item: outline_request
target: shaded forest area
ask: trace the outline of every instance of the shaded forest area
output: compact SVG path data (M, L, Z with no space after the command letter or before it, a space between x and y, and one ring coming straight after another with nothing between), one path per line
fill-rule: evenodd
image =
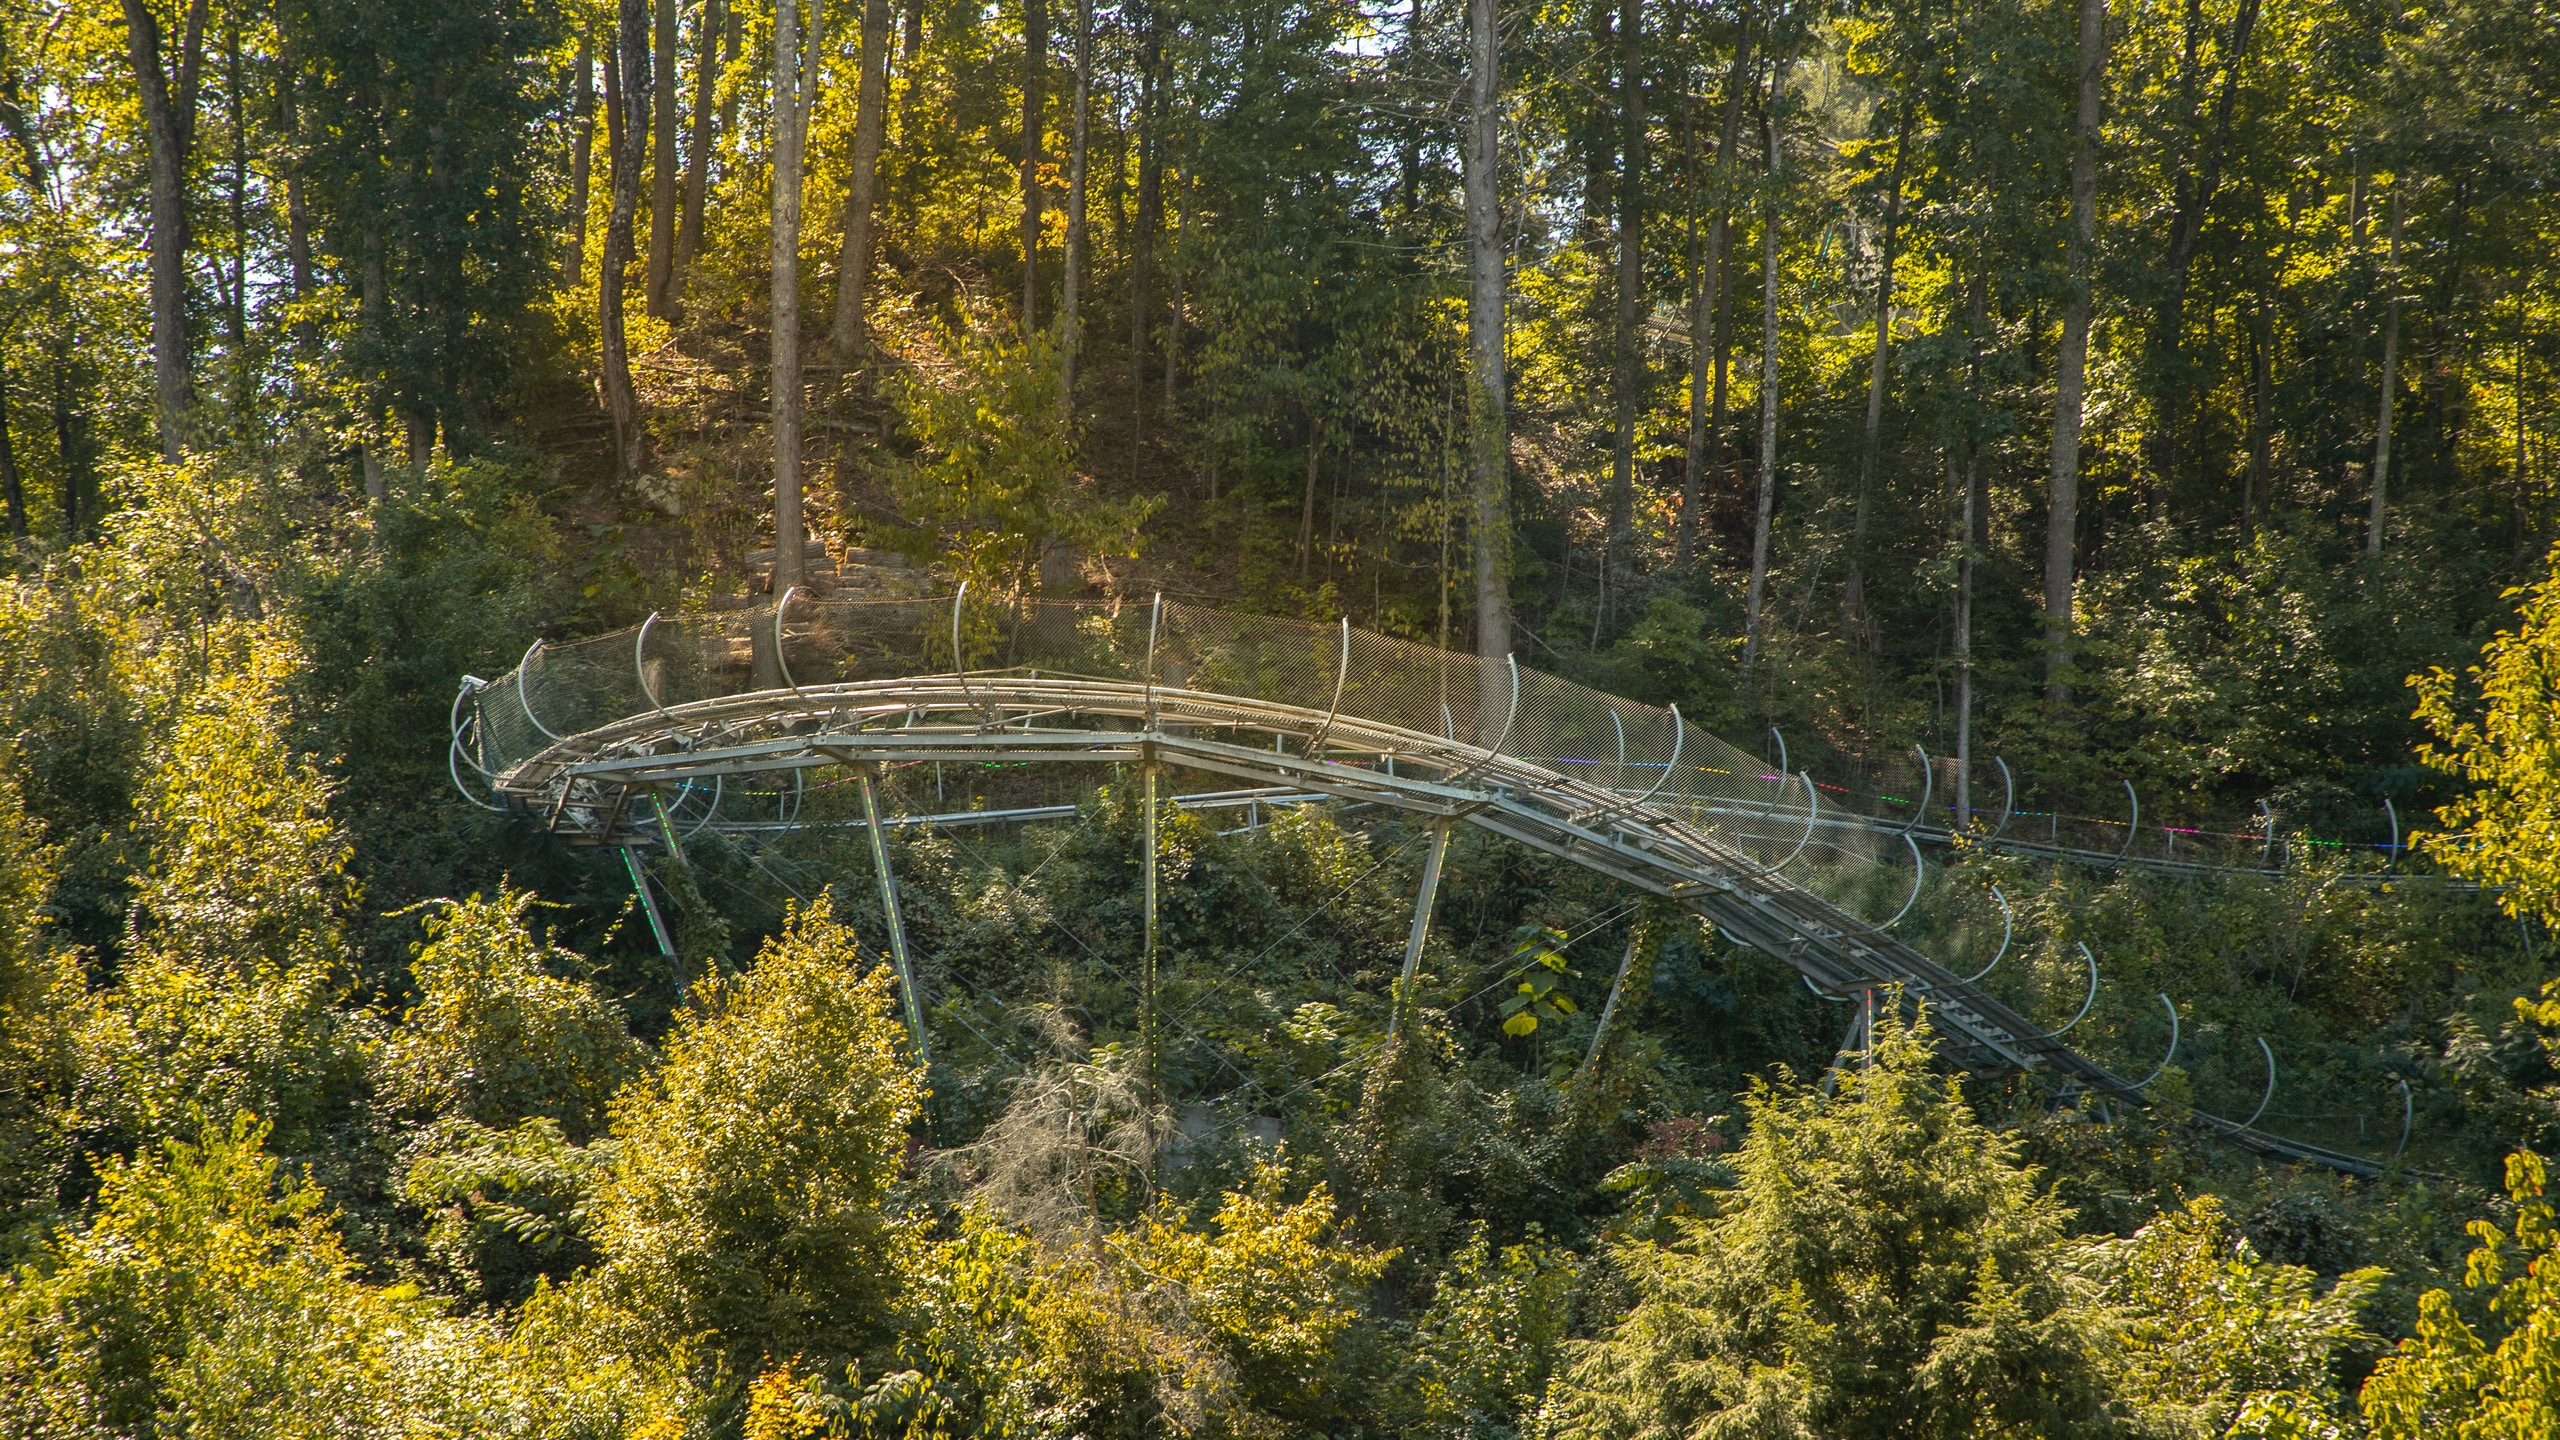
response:
M395 1434L595 1436L2549 1435L2560 1422L2547 1153L2559 1142L2559 581L2554 581L2560 17L2503 0L1606 0L1585 6L910 0L35 0L0 12L0 472L13 560L0 618L0 1436ZM457 794L445 724L461 676L502 674L530 644L801 587L948 593L1194 599L1509 657L1833 764L1909 752L2012 766L2032 807L2101 815L2128 782L2157 810L2283 852L2282 873L2177 878L2034 864L1960 846L1907 932L1956 942L2001 885L2021 942L2001 997L2055 1025L2079 1003L2081 944L2108 962L2074 1044L2137 1075L2182 1024L2146 1113L1933 1067L1925 1019L1838 1055L1841 1014L1781 965L1598 877L1476 837L1456 845L1424 976L1394 992L1419 837L1378 817L1311 808L1247 831L1166 815L1163 1016L1136 1011L1140 800L1108 775L1069 826L903 831L895 849L936 1061L912 1064L864 846L843 826L655 855L676 961L654 945L619 856L566 850ZM2269 1126L2374 1158L2372 1182L2256 1165L2184 1122L2257 1104ZM883 787L910 814L963 802L915 769ZM1592 1023L1619 970L1638 974L1620 1027Z

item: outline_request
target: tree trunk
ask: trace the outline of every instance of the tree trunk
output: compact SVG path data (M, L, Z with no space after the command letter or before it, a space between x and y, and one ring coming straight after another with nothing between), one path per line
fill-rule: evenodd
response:
M678 194L677 144L679 125L676 58L678 37L676 0L655 0L653 99L651 222L646 278L648 313L664 320L676 317L670 290L674 267L675 229Z
M2271 312L2262 296L2251 316L2249 336L2251 353L2251 410L2249 426L2249 462L2245 474L2241 517L2243 545L2254 538L2259 495L2270 484L2270 400L2273 340Z
M644 464L644 440L628 358L625 313L626 275L633 256L639 177L644 159L649 111L646 0L620 0L615 59L605 67L612 201L599 284L603 389L613 427L617 473L626 480L639 474Z
M1470 274L1469 454L1473 512L1471 530L1475 578L1479 669L1478 734L1481 743L1492 743L1509 713L1509 683L1496 669L1510 657L1510 578L1512 539L1509 514L1505 354L1506 279L1498 191L1500 75L1496 0L1467 0L1469 35L1469 124L1464 149L1464 191Z
M1177 249L1173 269L1167 344L1164 363L1163 410L1168 418L1175 408L1179 356L1183 333L1185 271L1180 263L1181 253ZM1184 176L1176 175L1174 179L1177 191L1176 222L1173 234L1178 238L1187 232L1190 215L1190 183Z
M1073 103L1071 116L1067 209L1067 250L1061 301L1061 353L1063 393L1071 415L1081 336L1081 289L1088 245L1086 204L1088 153L1088 116L1091 76L1092 0L1075 0L1075 63Z
M1781 116L1787 60L1773 51L1773 80L1768 110L1763 122L1766 165L1771 194L1763 206L1762 227L1764 286L1761 370L1761 446L1751 566L1746 593L1746 634L1741 667L1747 677L1756 663L1761 633L1777 466L1778 341L1777 326L1778 265L1777 184L1781 169Z
M724 67L720 59L720 41L726 7L722 0L705 0L697 28L693 113L684 171L682 208L676 245L675 272L670 284L671 303L680 310L690 271L701 250L711 158L718 139L716 94Z
M2200 170L2177 175L2173 189L2175 200L2166 260L2167 284L2155 350L2167 369L2163 372L2162 416L2156 439L2155 483L2166 487L2182 464L2178 435L2185 416L2188 384L2182 359L2185 304L2193 263L2219 187L2243 63L2260 11L2260 0L2239 0L2224 57L2224 73L2209 134L2200 136L2202 156Z
M2365 549L2369 556L2380 556L2385 528L2402 300L2398 255L2404 220L2400 176L2393 176L2388 249L2385 275L2390 291L2385 326L2375 455L2371 480L2369 523Z
M581 37L574 61L573 144L571 160L567 239L563 257L562 280L563 287L575 287L583 280L594 130L594 103L592 39Z
M839 285L833 322L833 344L839 358L850 364L862 360L868 354L865 300L876 208L877 167L885 136L890 18L887 0L864 0L860 23L860 69L857 84L855 137L839 260Z
M4 501L10 536L15 545L22 550L29 537L29 529L22 478L15 456L10 425L7 360L5 353L0 353L0 501Z
M67 323L53 343L51 356L52 420L61 475L58 499L66 541L82 539L86 496L92 489L88 448L88 422L77 398L78 380L74 338Z
M776 594L806 581L801 441L802 385L798 305L797 261L802 217L803 162L808 120L823 50L824 0L810 0L807 46L803 50L798 32L797 0L776 0L771 73L772 102L771 291L772 329L771 410L775 473L775 558L771 581Z
M2067 667L2074 609L2077 502L2086 365L2093 309L2092 278L2097 152L2108 45L2105 0L2081 0L2078 89L2071 177L2071 221L2050 457L2050 483L2044 578L2046 699L2057 707L2068 699Z
M1309 421L1302 509L1296 553L1298 579L1303 584L1309 576L1311 559L1315 502L1318 477L1322 422L1320 417L1311 417Z
M1642 218L1645 121L1642 66L1643 0L1623 0L1619 28L1622 173L1617 185L1616 325L1613 340L1613 372L1615 409L1610 492L1601 570L1603 596L1623 596L1632 540L1635 419L1642 378L1637 331L1643 297ZM1610 604L1605 598L1594 623L1595 646Z
M1693 560L1711 446L1720 462L1725 379L1724 358L1718 341L1729 246L1728 199L1731 159L1738 139L1741 103L1748 79L1752 37L1747 18L1738 25L1734 60L1725 83L1725 105L1716 160L1716 217L1706 228L1706 257L1702 266L1697 257L1698 241L1692 237L1693 292L1690 318L1692 355L1687 466L1676 552L1677 562L1684 570Z
M1043 154L1045 64L1049 42L1047 0L1023 0L1025 47L1021 92L1022 154L1020 175L1023 272L1022 325L1026 335L1037 327L1038 250L1041 236L1043 200L1038 173Z
M1891 314L1903 177L1912 121L1912 110L1906 93L1897 127L1895 156L1888 179L1880 241L1880 267L1866 412L1844 587L1844 612L1858 643L1872 652L1879 639L1866 605L1864 563L1873 493L1880 471L1881 430L1888 375Z
M1140 90L1137 118L1138 177L1131 255L1131 320L1132 418L1135 438L1144 439L1150 291L1156 235L1161 223L1161 162L1158 138L1158 110L1162 51L1155 6L1150 4L1144 8L1140 22Z
M122 0L129 60L137 84L148 144L150 237L149 262L152 349L158 433L164 459L175 463L183 452L192 400L191 355L185 302L186 254L191 238L186 208L186 184L193 150L206 0L191 0L177 59L177 76L174 94L164 67L159 23L146 0Z

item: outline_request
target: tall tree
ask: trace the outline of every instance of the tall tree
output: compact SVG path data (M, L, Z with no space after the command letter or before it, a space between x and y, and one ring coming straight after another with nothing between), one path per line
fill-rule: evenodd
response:
M2074 608L2078 489L2086 365L2093 309L2092 272L2096 220L2095 197L2099 132L2108 46L2106 0L2080 0L2077 101L2071 168L2071 226L2056 377L2044 578L2046 697L2057 706L2067 698L2066 667Z
M672 296L678 187L678 25L677 0L654 0L653 125L651 223L646 278L648 313L662 319L676 318Z
M1038 172L1044 156L1046 60L1050 42L1047 0L1023 0L1024 57L1021 84L1021 143L1020 176L1023 276L1022 323L1026 332L1037 327L1038 252L1043 224L1043 196Z
M186 255L192 240L187 204L187 180L193 158L207 0L190 0L177 50L174 88L165 63L160 23L147 0L121 0L127 35L127 55L137 87L147 140L149 172L151 334L158 434L164 459L175 462L183 452L193 396L186 294Z
M1162 84L1163 50L1157 6L1147 0L1136 0L1139 82L1136 122L1137 178L1130 256L1132 419L1135 438L1144 440L1147 358L1150 327L1150 288L1157 235L1162 219L1162 163L1159 132L1159 109Z
M1693 221L1691 238L1692 291L1690 299L1691 371L1686 471L1675 550L1676 561L1684 570L1692 561L1711 456L1721 461L1725 373L1719 318L1729 257L1731 172L1748 78L1753 34L1747 13L1736 20L1734 56L1724 83L1722 118L1712 184L1714 210L1702 240ZM1692 155L1692 188L1700 184Z
M1845 557L1844 613L1860 646L1872 650L1877 640L1865 593L1865 559L1873 494L1880 466L1883 412L1887 385L1898 234L1903 198L1905 162L1911 138L1913 108L1907 92L1901 101L1894 142L1895 154L1887 175L1879 242L1879 265L1867 401L1849 545Z
M9 380L7 356L0 352L0 502L4 502L9 533L14 544L23 547L29 536L24 487L12 439L9 406Z
M593 45L591 37L581 34L573 62L572 147L569 186L567 236L563 251L562 284L572 288L583 282L594 132Z
M1635 420L1643 380L1637 330L1644 298L1642 243L1646 125L1644 98L1643 0L1623 0L1618 32L1621 173L1617 185L1616 321L1612 344L1614 417L1612 468L1602 567L1604 597L1623 593L1623 580L1612 583L1612 573L1629 567L1632 526ZM1596 638L1609 606L1604 602L1593 626Z
M1761 376L1761 444L1751 564L1746 593L1746 629L1741 666L1747 676L1756 663L1760 644L1777 469L1779 228L1778 216L1782 145L1782 113L1787 57L1772 44L1772 86L1763 122L1765 168L1768 184L1762 207L1763 289Z
M613 427L617 472L626 480L640 473L645 463L645 440L628 359L625 307L627 272L634 257L639 178L644 160L650 107L648 35L649 17L646 0L619 0L615 58L606 71L612 201L599 286L602 382Z
M1480 667L1479 734L1490 741L1509 705L1509 689L1494 668L1510 657L1512 533L1510 520L1505 335L1507 283L1499 201L1501 97L1497 0L1468 0L1469 101L1463 177L1470 280L1469 453L1478 656L1487 663Z
M1063 373L1062 392L1071 408L1081 340L1081 289L1088 260L1087 180L1090 94L1092 79L1092 0L1075 0L1074 87L1071 118L1067 208L1067 249L1061 300L1061 361Z
M724 67L722 40L727 6L723 0L704 0L696 27L695 84L691 130L686 156L682 205L671 294L680 305L691 267L701 251L711 158L719 137L717 94Z
M848 363L862 359L867 350L865 302L875 221L878 162L885 136L890 18L887 0L864 0L860 23L860 46L854 145L842 231L838 291L832 329L834 349Z
M824 52L825 0L809 0L807 45L800 43L797 0L776 0L770 82L772 95L771 296L772 331L771 408L775 485L775 562L771 579L776 593L806 580L801 435L803 401L799 325L798 252L802 218L804 146Z
M2403 284L2399 269L2399 252L2403 229L2402 176L2393 176L2387 255L2384 271L2388 294L2383 340L2380 392L2365 551L2370 556L2380 556L2384 536L2396 390Z

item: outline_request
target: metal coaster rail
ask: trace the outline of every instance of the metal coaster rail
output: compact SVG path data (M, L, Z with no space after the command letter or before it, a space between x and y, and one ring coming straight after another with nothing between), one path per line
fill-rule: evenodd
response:
M1590 780L1566 772L1568 760L1507 753L1522 708L1516 667L1509 715L1478 722L1490 745L1361 715L1357 684L1345 695L1355 632L1343 627L1300 703L1189 687L1157 672L1157 615L1148 617L1145 673L1114 679L995 667L822 682L782 660L784 601L769 618L776 683L671 700L650 666L648 626L621 653L635 683L589 684L588 704L625 713L565 733L538 690L560 651L529 650L526 664L495 682L467 680L457 705L453 755L477 773L497 805L523 812L565 842L632 846L675 842L657 804L663 795L744 792L752 781L835 767L869 778L901 763L1105 763L1196 771L1291 800L1319 796L1389 808L1438 827L1461 822L1611 877L1700 914L1727 936L1789 964L1822 994L1851 999L1897 989L1906 1007L1928 1005L1950 1061L1979 1073L2033 1072L2061 1088L2144 1106L2144 1084L2118 1075L1928 956L1783 872L1822 826L1877 829L1900 849L1936 827L1826 810L1808 776L1801 806L1785 800L1799 777L1785 777L1765 803L1742 798L1762 777L1732 775L1721 793L1663 790L1690 737L1673 713L1666 761L1629 761L1623 717L1613 710L1618 757ZM2228 1143L2267 1157L2373 1176L2375 1162L2198 1113L2193 1120ZM1768 846L1784 860L1753 853L1759 835L1728 820L1802 832ZM516 709L537 733L498 742ZM953 603L950 654L965 654L959 604ZM796 801L787 819L739 822L762 830L800 822ZM1427 884L1418 908L1416 945L1431 902ZM1666 767L1658 779L1627 774L1650 763ZM1443 731L1459 728L1442 701Z

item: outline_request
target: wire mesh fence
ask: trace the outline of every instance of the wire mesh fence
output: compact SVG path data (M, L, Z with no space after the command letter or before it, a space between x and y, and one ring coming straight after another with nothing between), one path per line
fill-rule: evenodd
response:
M2063 793L1993 757L1965 764L1921 750L1860 754L1767 732L1756 755L1661 708L1631 701L1546 673L1335 625L1233 614L1178 602L987 601L975 598L835 599L792 594L785 605L653 617L642 625L572 643L535 645L517 668L481 691L462 753L488 776L500 775L568 736L642 714L755 692L927 675L1026 674L1124 681L1285 705L1497 752L1602 793L1610 805L1644 804L1723 837L1765 863L1908 870L1902 834L1940 840L1953 833L2091 858L2212 866L2280 866L2308 852L2272 812L2202 821L2166 815L2126 785L2116 794ZM2395 814L2392 841L2359 840L2350 848L2401 859ZM1330 758L1361 763L1328 734ZM765 803L779 817L791 801L778 792Z

